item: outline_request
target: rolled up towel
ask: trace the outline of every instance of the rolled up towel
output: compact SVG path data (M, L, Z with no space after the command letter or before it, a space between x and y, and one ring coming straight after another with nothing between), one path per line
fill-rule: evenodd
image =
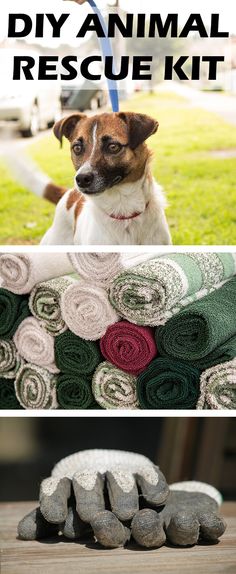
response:
M87 376L92 375L95 369L102 360L98 343L91 341L87 341L77 336L68 330L67 331L55 339L55 361L58 369L64 373L68 373Z
M151 328L138 326L125 321L121 321L108 328L105 334L100 341L100 346L103 356L110 362L126 372L136 375L140 374L154 358L157 354L157 349L154 336L154 332Z
M87 409L94 408L94 399L91 388L91 384L87 378L80 375L76 375L70 374L62 373L58 376L57 389L57 398L60 408L67 409Z
M20 404L17 399L15 391L14 382L15 381L8 380L4 378L0 378L0 409L20 409L22 408Z
M27 361L39 366L41 366L53 373L58 373L59 371L55 363L54 346L54 338L41 327L37 319L33 317L28 317L20 324L15 334L13 339L19 354Z
M23 358L20 357L18 353L15 345L13 341L8 341L0 340L0 377L7 379L14 379L18 371L24 362Z
M14 254L8 253L0 255L0 277L2 280L2 287L8 289L14 293L21 294L29 293L36 284L41 282L73 272L73 267L66 253L35 253L21 254Z
M103 336L110 325L118 321L119 317L109 302L107 293L103 288L89 284L84 281L79 281L75 284L70 286L62 296L61 305L62 316L69 329L75 334L83 339L90 340L98 340Z
M164 358L156 358L137 379L137 394L140 405L142 409L195 409L199 394L200 371L196 368L181 361Z
M61 297L70 285L75 283L76 279L69 275L60 277L36 284L30 295L29 302L29 307L33 315L38 319L40 323L52 336L56 336L64 332L67 328L61 314Z
M28 298L24 296L16 295L3 288L0 288L0 339L12 339L13 336L18 326L26 317L30 315L28 304Z
M21 367L16 376L15 383L15 388L16 396L20 404L26 409L54 409L58 408L56 393L57 376L52 374L48 370L33 364L27 363Z
M236 358L231 361L217 365L202 373L200 380L200 396L197 405L197 409L236 409Z
M120 253L70 253L69 258L75 270L80 276L81 278L90 282L95 282L96 284L106 288L108 287L113 277L119 273L123 269L129 268L134 266L153 257L153 254L143 253L136 254L130 253L126 254Z
M213 292L202 299L188 306L177 315L173 317L163 326L156 328L156 338L158 350L161 355L182 359L196 365L202 370L224 361L230 360L236 356L236 277L234 277L219 289Z
M89 281L94 282L98 285L105 287L109 284L111 279L122 269L121 258L121 254L117 253L95 253L70 253L69 258L75 270L79 275L83 279Z
M177 253L154 258L131 269L123 272L114 278L110 286L109 297L111 303L119 315L136 324L154 326L165 323L171 316L177 313L188 304L204 296L221 285L236 273L236 255L228 253L189 253L185 254Z
M115 367L110 362L103 362L98 367L93 375L92 386L93 395L97 403L104 409L136 409L139 407L136 390L136 377L133 376Z

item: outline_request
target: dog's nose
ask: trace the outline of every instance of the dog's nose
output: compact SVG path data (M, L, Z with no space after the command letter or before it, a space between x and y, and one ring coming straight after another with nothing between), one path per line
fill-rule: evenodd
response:
M85 173L77 174L75 179L77 183L80 188L89 188L91 185L94 179L94 175L92 172L89 172Z

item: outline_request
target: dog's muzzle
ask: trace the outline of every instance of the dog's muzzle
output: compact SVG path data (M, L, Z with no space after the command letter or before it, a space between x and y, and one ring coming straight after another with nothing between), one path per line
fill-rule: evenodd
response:
M124 173L117 173L117 170L113 171L108 171L108 173L104 175L95 170L85 170L81 169L83 170L79 170L75 176L75 181L76 185L80 192L91 195L101 193L110 188L118 184L122 181L124 177Z

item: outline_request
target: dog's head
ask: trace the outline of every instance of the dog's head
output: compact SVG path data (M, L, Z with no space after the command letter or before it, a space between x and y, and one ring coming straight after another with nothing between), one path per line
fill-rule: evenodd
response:
M98 194L120 183L134 182L141 178L144 172L146 164L150 154L144 141L158 130L158 122L147 115L135 113L105 113L91 117L78 113L74 114L59 121L54 125L54 133L61 143L64 135L70 142L72 160L76 171L75 182L79 191L86 194Z

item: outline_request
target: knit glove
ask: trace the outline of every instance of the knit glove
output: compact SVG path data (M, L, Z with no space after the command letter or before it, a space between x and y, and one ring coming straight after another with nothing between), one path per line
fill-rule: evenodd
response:
M92 529L96 539L105 547L115 547L122 546L130 539L131 531L123 522L130 524L133 518L143 506L159 507L163 505L168 497L169 489L162 473L149 459L139 454L122 451L106 450L89 450L76 453L62 460L53 468L51 476L41 482L39 501L40 506L22 519L18 526L18 534L20 538L27 540L38 539L54 535L61 531L66 537L73 539L80 537Z
M131 523L131 529L132 535L140 545L148 547L159 547L167 541L176 546L189 546L197 544L200 540L211 542L217 541L220 536L224 533L226 526L225 522L219 515L219 507L222 501L220 493L213 487L207 484L193 481L176 483L170 486L170 493L165 506L159 513L151 509L146 508L138 512L133 519Z

